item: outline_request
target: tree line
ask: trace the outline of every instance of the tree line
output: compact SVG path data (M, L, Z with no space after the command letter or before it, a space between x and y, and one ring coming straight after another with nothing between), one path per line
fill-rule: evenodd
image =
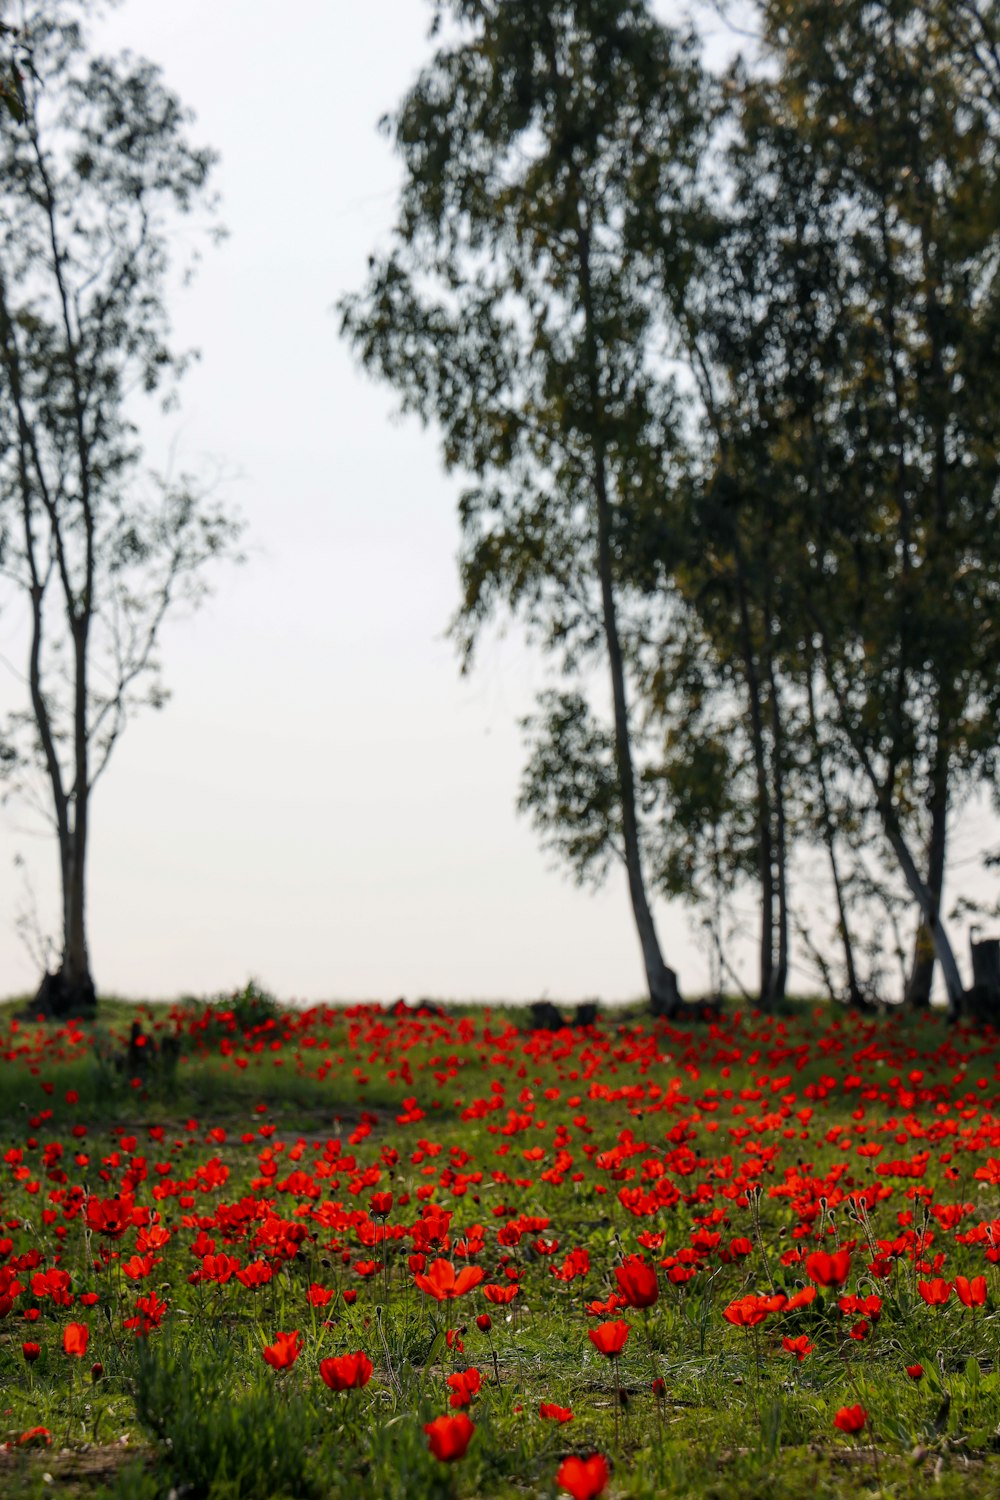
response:
M372 256L365 287L341 302L343 328L363 363L440 434L443 462L466 478L460 501L462 602L452 628L467 666L487 623L509 612L551 658L554 682L528 720L521 806L578 880L598 882L623 863L653 1008L671 1015L681 994L651 917L653 891L698 903L711 936L719 988L733 980L727 915L740 892L755 891L758 962L753 996L771 1006L787 992L793 942L810 949L832 993L859 1007L886 993L885 932L905 958L905 999L926 1006L937 966L954 1016L964 999L952 921L942 904L955 816L971 798L997 798L997 730L1000 693L1000 540L997 529L1000 380L1000 6L983 0L758 0L759 49L721 74L707 69L698 35L667 25L641 0L438 0L434 55L386 126L402 162L403 180L391 241ZM830 895L821 918L801 894L806 867Z

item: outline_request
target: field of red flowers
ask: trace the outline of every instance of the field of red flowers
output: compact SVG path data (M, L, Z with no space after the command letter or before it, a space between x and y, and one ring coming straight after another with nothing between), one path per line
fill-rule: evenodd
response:
M65 1493L128 1500L272 1500L330 1496L691 1496L994 1495L1000 1492L1000 1055L995 1034L948 1027L934 1015L873 1020L824 1008L677 1025L604 1015L593 1026L532 1033L516 1012L362 1007L290 1011L239 1005L104 1009L101 1026L46 1026L0 1012L0 1109L5 1127L0 1212L0 1491L7 1496Z

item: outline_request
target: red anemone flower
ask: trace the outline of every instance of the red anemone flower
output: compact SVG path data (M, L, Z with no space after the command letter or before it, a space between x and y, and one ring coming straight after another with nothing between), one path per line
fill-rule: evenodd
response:
M867 1421L867 1412L859 1403L853 1406L840 1408L834 1418L834 1426L847 1434L855 1434L863 1429Z
M418 1288L439 1301L455 1299L476 1287L484 1278L485 1272L480 1267L468 1266L461 1269L457 1274L453 1263L442 1257L433 1262L426 1273L415 1272L414 1280Z
M21 1434L17 1440L18 1446L49 1446L52 1440L50 1431L43 1426L37 1426L27 1430Z
M123 1326L134 1331L138 1337L145 1336L159 1327L167 1310L168 1304L159 1299L155 1289L146 1296L139 1296L136 1301L136 1316L124 1320Z
M86 1205L86 1224L90 1230L104 1235L112 1239L119 1239L133 1224L134 1198L129 1195L106 1200L88 1197Z
M986 1279L983 1275L976 1276L970 1279L961 1275L955 1275L954 1288L959 1299L965 1306L971 1308L984 1305L987 1298L987 1286Z
M566 1423L574 1419L574 1415L571 1409L564 1408L556 1404L541 1401L539 1409L539 1415L542 1419L555 1421L561 1424Z
M452 1408L463 1408L471 1404L473 1397L477 1395L483 1383L483 1378L479 1370L474 1367L470 1367L464 1371L452 1374L447 1379L447 1383L452 1393L449 1399L449 1403Z
M602 1323L588 1330L588 1337L599 1352L609 1357L617 1356L623 1348L629 1336L629 1326L624 1320L615 1320Z
M782 1346L785 1351L796 1355L797 1360L801 1363L809 1353L813 1352L815 1346L810 1343L807 1335L801 1335L794 1338L783 1337Z
M89 1327L84 1323L69 1322L63 1330L63 1349L66 1354L81 1358L85 1355L89 1337Z
M749 1294L732 1302L722 1310L723 1317L734 1326L748 1328L760 1324L771 1312L781 1310L784 1306L784 1300L774 1297L765 1297Z
M939 1277L928 1281L918 1280L918 1290L921 1296L928 1305L935 1306L944 1306L949 1299L952 1288L951 1283Z
M322 1360L319 1365L319 1371L322 1379L329 1388L335 1391L363 1388L369 1381L373 1372L373 1364L361 1350L354 1353L330 1357Z
M567 1458L560 1467L556 1475L556 1483L561 1489L566 1491L576 1500L593 1500L603 1492L607 1485L609 1477L609 1472L606 1460L601 1454L595 1454L585 1460L573 1455Z
M847 1248L843 1248L833 1253L818 1250L806 1256L805 1269L809 1278L820 1285L839 1287L847 1280L850 1271L851 1251Z
M443 1415L426 1424L424 1430L428 1437L428 1448L435 1458L443 1462L451 1462L464 1456L475 1430L475 1425L465 1413L462 1412L455 1416Z
M650 1307L657 1301L659 1293L658 1282L655 1270L638 1256L630 1255L625 1260L623 1264L615 1268L615 1274L622 1297L629 1306L636 1309L644 1309Z
M483 1294L487 1301L494 1305L508 1305L518 1295L519 1287L515 1284L502 1285L496 1284L485 1284L483 1288ZM463 1271L462 1275L467 1274Z
M293 1365L301 1352L304 1340L297 1329L290 1333L277 1332L273 1345L263 1347L262 1353L267 1364L276 1369L285 1369Z

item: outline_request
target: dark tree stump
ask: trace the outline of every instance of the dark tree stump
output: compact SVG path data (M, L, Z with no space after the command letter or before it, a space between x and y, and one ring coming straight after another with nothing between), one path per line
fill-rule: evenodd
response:
M531 1030L539 1030L556 1031L564 1028L566 1024L564 1018L555 1005L548 1001L536 1001L531 1006Z
M973 985L967 996L967 1002L970 1010L979 1020L994 1023L1000 1018L1000 939L986 939L981 941L970 940L973 980Z
M81 1016L95 1011L97 1004L96 990L89 976L82 982L70 985L61 968L57 973L45 973L35 997L28 1006L26 1013L29 1017L41 1016L46 1019L64 1019L71 1016Z

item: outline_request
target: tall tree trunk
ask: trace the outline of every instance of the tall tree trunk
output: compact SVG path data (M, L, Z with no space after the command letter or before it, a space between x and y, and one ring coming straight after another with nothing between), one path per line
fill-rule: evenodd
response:
M92 1008L97 1001L90 971L86 929L86 862L89 827L89 746L87 716L87 662L88 630L87 601L72 621L75 677L74 706L74 755L73 828L68 844L68 858L63 859L64 881L64 938L60 978L67 1010Z
M935 528L934 558L940 570L938 588L955 576L957 560L950 545L947 492L948 464L946 438L951 406L949 379L945 370L942 350L945 339L940 301L940 281L937 268L937 237L931 227L931 209L925 190L919 190L924 209L919 230L924 274L929 349L927 390L931 398L930 412L933 429L933 489ZM946 726L951 722L945 704L951 693L942 684L938 684L937 721L928 810L930 814L927 885L936 913L940 906L945 875L949 776L949 766L946 745ZM924 918L917 927L912 966L904 994L905 1003L917 1009L929 1008L935 963L932 929Z
M775 851L774 878L777 909L777 955L771 978L770 999L772 1004L783 1000L786 994L789 956L789 932L787 886L787 833L785 807L784 745L784 732L773 659L769 639L767 650L767 668L771 709L772 751L771 760L773 799L775 814Z
M608 491L607 466L602 419L602 403L590 268L590 240L587 226L580 219L578 223L579 275L582 308L584 315L588 383L592 417L593 449L593 483L596 509L598 564L603 623L611 677L617 774L621 801L623 840L629 892L645 970L650 1002L654 1014L672 1016L681 1004L676 974L663 959L646 891L642 867L624 670L614 593L611 540L612 515Z
M811 737L820 796L821 824L823 840L829 858L838 914L838 926L843 945L849 1004L855 1008L864 1008L866 1002L859 985L843 887L836 852L836 831L831 811L824 762L824 753L819 737L813 682L813 670L811 662L807 674L807 697Z
M948 799L947 770L941 763L942 758L939 754L936 758L930 808L931 820L926 884L936 913L939 909L942 895L946 861ZM936 958L932 931L925 918L921 918L916 933L912 966L904 994L905 1003L912 1008L921 1009L929 1007Z
M774 946L774 867L772 833L772 815L763 721L761 686L751 625L740 551L738 545L735 549L740 645L749 706L751 740L757 796L757 856L761 903L759 954L759 998L762 1008L769 1008L773 992Z
M947 994L949 1019L957 1020L960 1013L964 990L954 953L938 908L926 883L920 875L893 805L891 782L881 782L863 738L858 732L830 667L831 654L820 623L818 629L823 646L827 670L827 681L836 701L841 727L848 737L874 795L875 803L886 837L896 856L902 874L932 935L936 957L941 966ZM942 745L942 735L938 727L938 746Z
M932 934L936 957L941 966L947 992L949 1019L958 1019L964 991L953 950L940 917L939 910L926 884L922 879L893 813L883 808L883 823L908 885Z

